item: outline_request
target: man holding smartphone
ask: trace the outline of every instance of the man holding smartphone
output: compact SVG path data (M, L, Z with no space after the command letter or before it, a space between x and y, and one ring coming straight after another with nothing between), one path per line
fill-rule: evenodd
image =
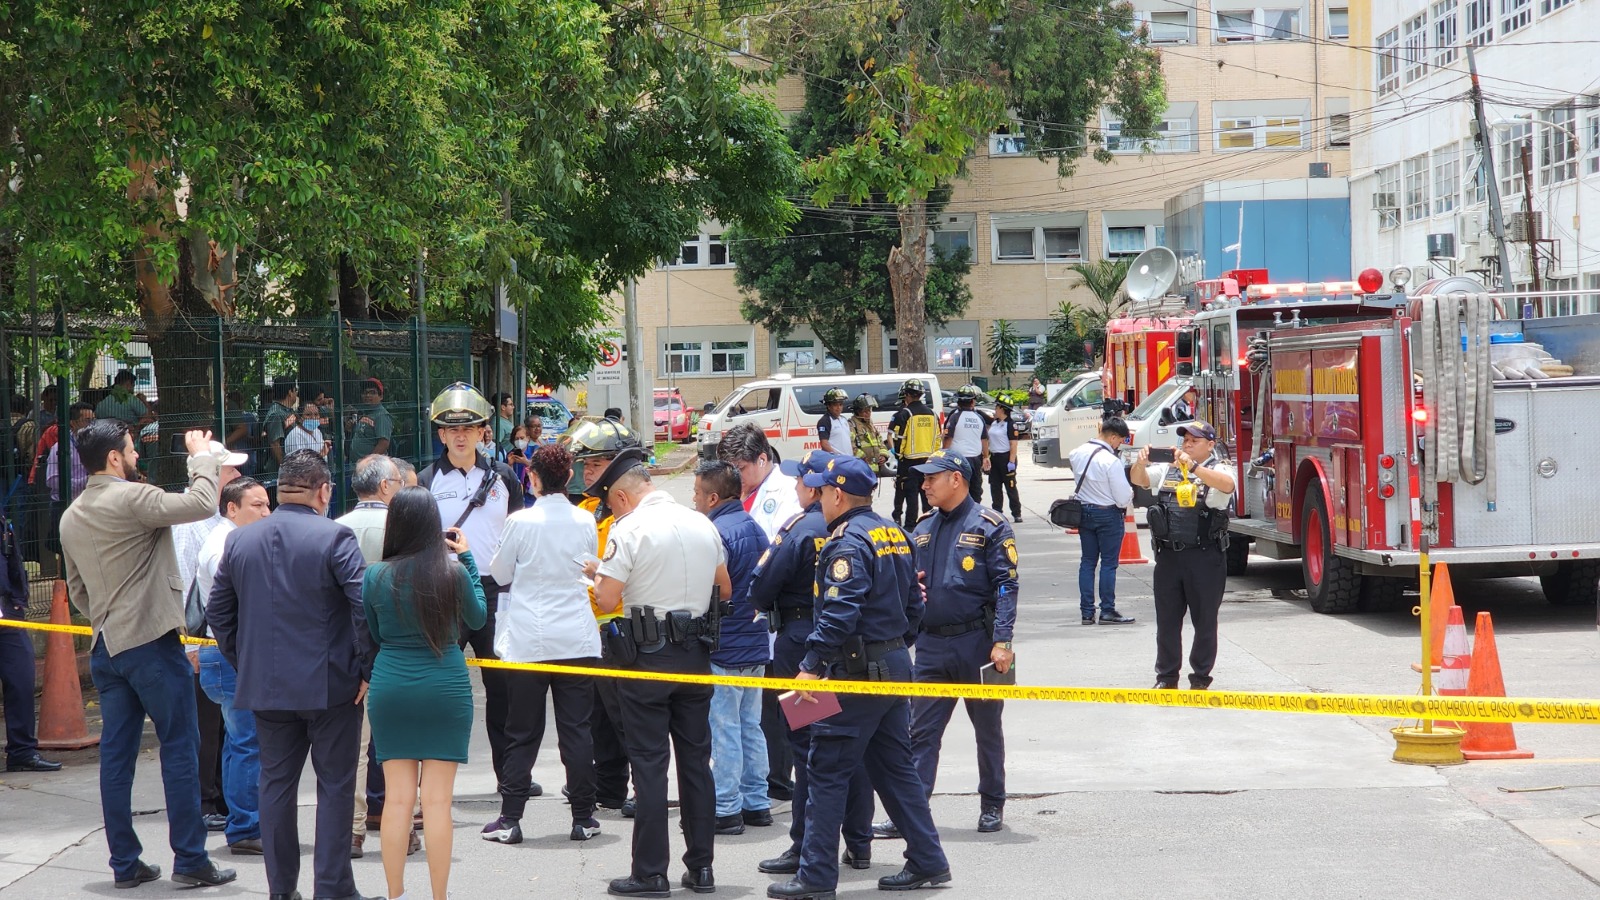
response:
M1075 494L1082 504L1082 514L1078 530L1081 547L1079 575L1080 609L1083 625L1095 625L1095 590L1097 565L1099 570L1100 624L1132 624L1136 619L1120 614L1115 607L1117 572L1125 529L1126 510L1133 503L1133 490L1119 455L1120 448L1129 438L1130 431L1123 419L1114 416L1103 419L1098 438L1081 445L1069 454L1067 461L1075 474Z

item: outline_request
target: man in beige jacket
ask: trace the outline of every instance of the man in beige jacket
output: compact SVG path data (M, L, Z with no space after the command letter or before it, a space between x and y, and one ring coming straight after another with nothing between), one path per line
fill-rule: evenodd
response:
M235 880L234 870L218 868L208 856L199 795L196 704L192 670L178 637L185 621L183 583L178 570L171 530L173 525L207 518L217 506L220 459L210 451L208 431L187 432L189 490L172 495L153 485L138 483L136 441L123 421L109 417L86 425L76 436L77 452L91 474L83 492L64 513L60 531L70 599L92 625L91 677L99 694L103 719L100 751L102 812L117 888L129 888L160 877L160 869L139 859L142 847L132 823L131 790L146 715L153 721L158 739L170 841L175 853L172 880L185 885L217 885Z

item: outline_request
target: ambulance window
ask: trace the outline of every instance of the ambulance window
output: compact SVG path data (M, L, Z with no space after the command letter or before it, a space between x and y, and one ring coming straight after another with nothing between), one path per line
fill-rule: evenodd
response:
M1103 386L1101 382L1095 381L1090 383L1073 398L1071 405L1075 408L1101 405L1103 401Z
M1231 349L1231 324L1223 323L1212 327L1212 371L1225 371L1232 370L1234 366Z
M767 389L752 389L731 397L722 411L734 416L739 416L779 410L782 388L769 388Z

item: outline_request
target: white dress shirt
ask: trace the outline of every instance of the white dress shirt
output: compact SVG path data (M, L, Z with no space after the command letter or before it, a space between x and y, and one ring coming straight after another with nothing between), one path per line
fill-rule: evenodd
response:
M209 598L225 544L227 536L239 527L230 520L224 518L207 536L199 552L195 575L202 607Z
M597 555L597 533L592 515L572 505L564 494L542 495L534 506L515 512L506 519L499 546L488 566L488 574L499 584L511 587L500 596L493 647L501 659L517 662L532 662L599 657L602 649L581 564Z
M646 496L632 512L616 520L610 531L599 574L622 582L625 608L653 607L659 617L674 611L685 611L696 617L707 612L717 567L726 563L726 550L718 530L707 517L680 504L659 488Z
M1090 440L1069 453L1068 462L1076 477L1076 496L1084 504L1104 507L1111 506L1127 509L1133 502L1133 489L1127 478L1122 462L1116 450L1100 440ZM1151 485L1160 485L1158 481Z
M298 424L286 434L284 442L284 451L285 455L304 449L310 449L320 455L324 448L324 438L319 427L308 431L302 425Z
M1211 509L1226 509L1232 500L1233 492L1225 492L1203 485L1204 504ZM1158 463L1147 466L1147 474L1152 492L1158 492L1166 478L1170 464ZM1235 480L1235 485L1237 489L1237 477L1234 465L1212 458L1208 467L1217 472L1226 474Z

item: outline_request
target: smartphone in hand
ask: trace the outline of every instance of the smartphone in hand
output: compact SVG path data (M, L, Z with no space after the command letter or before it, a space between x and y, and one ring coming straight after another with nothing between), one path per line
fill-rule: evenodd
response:
M187 456L188 452L184 432L180 431L171 435L169 446L169 452L174 455L183 456Z
M1149 461L1152 463L1163 463L1170 464L1176 461L1176 448L1170 447L1151 447L1149 450Z

